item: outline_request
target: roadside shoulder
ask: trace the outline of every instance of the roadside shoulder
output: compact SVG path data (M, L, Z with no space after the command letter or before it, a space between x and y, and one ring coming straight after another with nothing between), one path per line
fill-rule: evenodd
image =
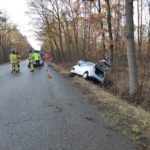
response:
M72 83L72 85L76 87L80 91L82 95L88 99L91 103L95 104L103 116L105 118L114 124L117 125L120 130L125 134L129 136L132 141L138 145L139 145L139 149L148 150L150 149L150 113L139 107L136 107L122 100L118 97L114 96L103 89L99 86L90 81L85 80L77 76L76 76L72 78L68 77L68 73L67 69L62 66L51 63L50 66L52 67L61 74Z

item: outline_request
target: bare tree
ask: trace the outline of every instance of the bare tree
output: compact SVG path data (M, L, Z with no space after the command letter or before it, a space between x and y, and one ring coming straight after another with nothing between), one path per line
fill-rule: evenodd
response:
M137 32L138 46L138 56L140 60L141 58L142 45L143 37L143 20L142 22L143 14L143 2L144 1L140 0L141 1L137 0L137 22L138 20Z
M108 28L110 43L109 49L110 53L110 60L113 67L113 63L114 59L113 61L114 57L114 52L113 39L112 28L111 17L111 13L110 0L105 0L105 1L107 8L107 18Z
M137 69L135 53L134 36L134 30L133 13L133 0L126 0L126 19L127 35L127 54L129 70L129 92L131 95L135 94L135 93L137 90L139 86L138 83Z
M149 1L148 5L149 9L148 7L149 13L149 21L148 34L148 55L150 58L150 1Z

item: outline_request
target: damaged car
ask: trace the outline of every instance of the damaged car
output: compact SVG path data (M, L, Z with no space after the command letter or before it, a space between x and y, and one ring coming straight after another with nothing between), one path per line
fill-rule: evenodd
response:
M103 84L104 84L105 80L105 70L102 68L101 67L97 62L97 64L90 62L86 62L81 60L74 66L73 66L70 72L70 76L79 75L83 77L85 79L92 78L97 80Z

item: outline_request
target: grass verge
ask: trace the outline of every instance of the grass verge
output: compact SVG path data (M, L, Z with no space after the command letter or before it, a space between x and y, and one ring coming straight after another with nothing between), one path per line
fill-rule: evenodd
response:
M113 95L106 91L104 89L90 81L84 80L83 78L76 76L72 78L68 77L68 74L69 70L62 66L50 63L50 67L51 66L60 73L67 79L72 83L72 85L76 87L82 94L85 97L93 104L95 104L103 116L105 118L114 124L136 144L140 150L150 150L150 113L139 107L134 106L122 100L118 97Z

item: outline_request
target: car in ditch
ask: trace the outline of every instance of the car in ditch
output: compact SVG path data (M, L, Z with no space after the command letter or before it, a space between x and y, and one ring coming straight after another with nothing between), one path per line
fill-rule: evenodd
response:
M105 70L99 66L98 62L97 64L90 62L86 62L81 60L74 66L73 66L70 72L70 76L79 75L83 77L85 79L92 78L97 80L103 84L104 84L105 80Z

